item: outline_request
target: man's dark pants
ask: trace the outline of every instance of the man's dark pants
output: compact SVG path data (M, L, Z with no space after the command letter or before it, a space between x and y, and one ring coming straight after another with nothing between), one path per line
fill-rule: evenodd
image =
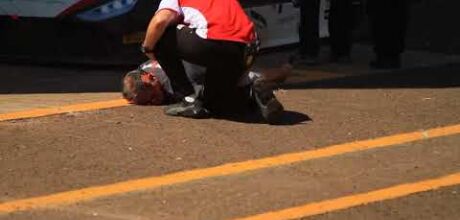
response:
M368 0L368 10L371 26L372 35L374 43L374 50L378 58L399 58L399 55L404 51L405 45L405 37L408 20L408 0Z
M158 61L170 79L174 91L182 96L195 95L196 98L203 102L206 107L213 112L221 112L236 105L240 100L234 97L241 97L242 89L237 87L237 83L246 68L244 57L245 48L245 44L236 42L204 39L198 36L193 29L183 26L181 29L174 26L167 29L155 47L155 55ZM194 88L190 80L196 85L204 85L204 88L199 86Z
M329 21L330 43L333 56L347 56L350 54L351 46L351 36L354 19L352 0L331 0L331 5L329 17ZM320 46L319 29L320 0L300 0L300 8L301 14L299 31L300 45L300 54L314 57L318 56Z

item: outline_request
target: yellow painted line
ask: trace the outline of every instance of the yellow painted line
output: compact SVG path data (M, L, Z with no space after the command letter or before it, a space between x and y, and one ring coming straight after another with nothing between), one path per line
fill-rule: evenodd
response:
M458 185L460 184L460 173L456 173L451 175L445 176L439 178L399 185L374 191L327 200L286 209L257 215L249 217L236 219L237 220L286 220L302 218L350 208L376 202L404 197L412 194L434 190L443 187Z
M422 131L400 134L378 138L370 140L359 141L331 146L315 150L292 153L259 159L240 162L230 163L214 167L183 171L162 176L145 178L121 182L107 185L90 187L82 189L58 193L44 196L29 198L6 202L0 204L0 213L8 213L26 210L44 208L69 204L95 199L127 193L154 189L159 187L173 185L201 179L239 174L244 172L285 165L310 160L334 156L373 149L386 148L390 147L394 145L438 137L451 135L460 134L460 125L449 126Z
M95 110L126 106L129 105L124 99L116 99L118 100L113 100L97 102L86 103L70 105L58 107L48 108L35 109L10 113L6 113L0 114L0 121L12 120L21 119L32 118L46 116L60 114L72 112L78 112Z

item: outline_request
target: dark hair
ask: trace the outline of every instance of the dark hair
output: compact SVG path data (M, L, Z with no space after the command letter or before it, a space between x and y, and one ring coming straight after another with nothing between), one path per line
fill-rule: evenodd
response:
M145 74L143 71L139 70L135 70L128 72L123 79L122 84L122 94L125 99L134 104L143 105L151 104L150 103L150 97L148 93L147 95L147 87L143 82L141 78L141 75ZM131 90L124 82L126 78L131 78L134 84L133 88Z

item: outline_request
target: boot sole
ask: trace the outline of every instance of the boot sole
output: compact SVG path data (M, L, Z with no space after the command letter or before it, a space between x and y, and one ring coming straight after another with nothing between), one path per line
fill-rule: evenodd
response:
M274 125L272 124L276 124L280 122L284 111L284 108L280 102L276 99L272 99L268 104L267 110L268 110L266 117L265 117L268 123Z
M284 108L280 102L275 97L268 101L266 105L263 105L257 97L256 100L257 101L263 117L268 123L272 125L275 124L279 123L282 115L284 111Z

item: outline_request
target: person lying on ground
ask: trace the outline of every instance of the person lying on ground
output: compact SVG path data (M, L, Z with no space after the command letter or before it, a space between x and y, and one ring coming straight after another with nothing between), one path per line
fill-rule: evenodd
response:
M262 73L250 71L242 76L234 90L231 94L221 94L222 98L214 100L214 103L204 103L208 106L221 106L212 108L217 111L207 113L204 115L199 115L191 109L184 111L180 109L181 114L189 114L188 117L197 118L201 118L213 115L217 116L221 114L232 113L247 109L256 109L268 122L272 124L277 122L283 110L283 106L276 98L272 91L285 81L290 71L291 66L284 66L280 68L267 70ZM160 65L155 60L149 60L141 65L138 69L128 72L125 76L122 83L123 88L122 95L129 103L140 105L181 105L181 100L193 102L194 96L184 96L173 89L172 83ZM201 74L199 71L188 76L193 87L204 87ZM172 108L165 107L165 114L175 116L179 113L173 111L178 107ZM200 90L205 91L206 87Z

